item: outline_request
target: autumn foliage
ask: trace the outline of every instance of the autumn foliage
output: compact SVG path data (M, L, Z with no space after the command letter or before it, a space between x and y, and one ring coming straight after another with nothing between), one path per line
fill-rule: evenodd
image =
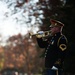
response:
M36 73L37 72L41 72L43 67L44 61L43 63L44 59L41 59L39 56L42 50L39 48L36 42L36 41L31 40L29 37L23 36L20 34L16 35L15 35L9 38L7 42L7 45L5 47L1 48L0 49L0 53L2 54L3 53L4 54L2 58L0 54L0 59L4 60L5 61L0 61L2 63L2 67L1 68L0 66L1 69L8 68L8 67L11 68L17 68L25 72L31 72ZM0 65L1 66L1 63ZM35 69L36 68L38 69Z

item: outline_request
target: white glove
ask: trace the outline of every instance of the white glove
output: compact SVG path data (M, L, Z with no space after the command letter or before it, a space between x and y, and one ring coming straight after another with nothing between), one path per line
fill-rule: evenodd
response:
M58 68L54 66L50 69L57 70L58 70Z
M37 33L42 34L44 33L44 31L40 31Z
M43 35L41 34L45 33L43 31L39 31L38 33L39 34L35 36L38 38L42 38Z

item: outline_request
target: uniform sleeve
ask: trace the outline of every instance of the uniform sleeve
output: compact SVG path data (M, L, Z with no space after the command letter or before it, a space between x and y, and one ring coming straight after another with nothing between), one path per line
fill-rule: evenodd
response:
M41 38L37 38L37 42L40 48L45 48L47 45L47 41L43 41L43 39Z
M65 36L61 36L58 40L58 46L61 51L65 51L67 48L67 44L68 42L66 37Z

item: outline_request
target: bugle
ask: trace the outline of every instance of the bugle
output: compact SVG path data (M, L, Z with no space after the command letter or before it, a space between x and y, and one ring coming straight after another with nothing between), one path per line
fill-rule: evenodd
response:
M36 36L38 38L46 37L50 35L51 35L51 31L42 31L42 33L38 33L34 34L33 33L29 33L30 37L31 38L33 37L31 36Z

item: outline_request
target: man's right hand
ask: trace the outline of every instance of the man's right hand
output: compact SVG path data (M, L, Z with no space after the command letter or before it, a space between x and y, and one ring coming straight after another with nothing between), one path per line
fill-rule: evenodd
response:
M44 33L44 31L38 31L38 35L39 33L40 35Z
M44 31L39 31L37 35L35 36L38 38L42 38L44 33Z

